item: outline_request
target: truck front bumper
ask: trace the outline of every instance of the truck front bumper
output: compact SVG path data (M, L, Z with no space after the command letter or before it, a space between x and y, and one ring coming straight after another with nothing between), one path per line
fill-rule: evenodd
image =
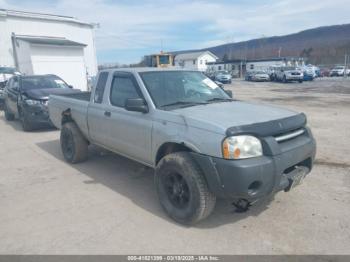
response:
M316 144L310 132L289 142L285 142L284 148L277 153L249 159L239 160L229 160L193 153L192 156L201 168L204 174L210 190L218 197L235 200L243 199L251 203L282 190L288 191L291 187L294 180L300 179L300 173L303 172L302 177L311 171L316 153ZM273 139L267 138L265 146L277 148Z

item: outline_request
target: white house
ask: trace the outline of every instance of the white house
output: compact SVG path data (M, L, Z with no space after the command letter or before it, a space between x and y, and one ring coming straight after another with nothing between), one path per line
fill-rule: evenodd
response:
M80 21L72 17L10 10L0 9L0 66L16 67L21 73L29 75L34 74L55 74L62 78L69 84L82 90L87 90L87 78L96 76L97 72L97 66L96 53L94 43L94 25L92 24Z
M207 70L207 63L214 62L219 58L209 51L198 51L200 52L196 52L177 54L175 57L175 66L183 67L183 68L196 70L201 71L203 72Z

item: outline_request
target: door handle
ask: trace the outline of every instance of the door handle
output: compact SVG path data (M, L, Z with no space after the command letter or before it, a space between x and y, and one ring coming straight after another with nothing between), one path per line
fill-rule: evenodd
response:
M110 117L111 116L111 112L109 111L105 111L104 114L105 116Z

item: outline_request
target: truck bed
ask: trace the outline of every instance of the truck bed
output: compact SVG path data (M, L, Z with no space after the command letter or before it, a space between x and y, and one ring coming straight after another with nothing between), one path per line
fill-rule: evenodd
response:
M87 101L89 102L91 97L91 92L85 91L87 92L81 92L70 94L60 95L62 96L74 99L80 100Z
M61 128L62 117L62 113L69 110L71 114L71 116L84 134L84 135L88 136L87 118L87 114L88 108L90 102L91 92L81 92L77 93L63 95L51 95L49 99L48 106L50 118L51 122L58 128Z

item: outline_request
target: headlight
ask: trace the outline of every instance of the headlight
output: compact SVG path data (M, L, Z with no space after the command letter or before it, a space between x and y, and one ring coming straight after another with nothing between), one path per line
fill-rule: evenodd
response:
M41 103L42 102L38 100L26 99L23 101L28 105L40 105Z
M245 135L241 135L243 136L234 136L226 138L223 142L223 157L226 159L243 159L255 157L262 156L262 147L261 143L259 139L253 136Z

